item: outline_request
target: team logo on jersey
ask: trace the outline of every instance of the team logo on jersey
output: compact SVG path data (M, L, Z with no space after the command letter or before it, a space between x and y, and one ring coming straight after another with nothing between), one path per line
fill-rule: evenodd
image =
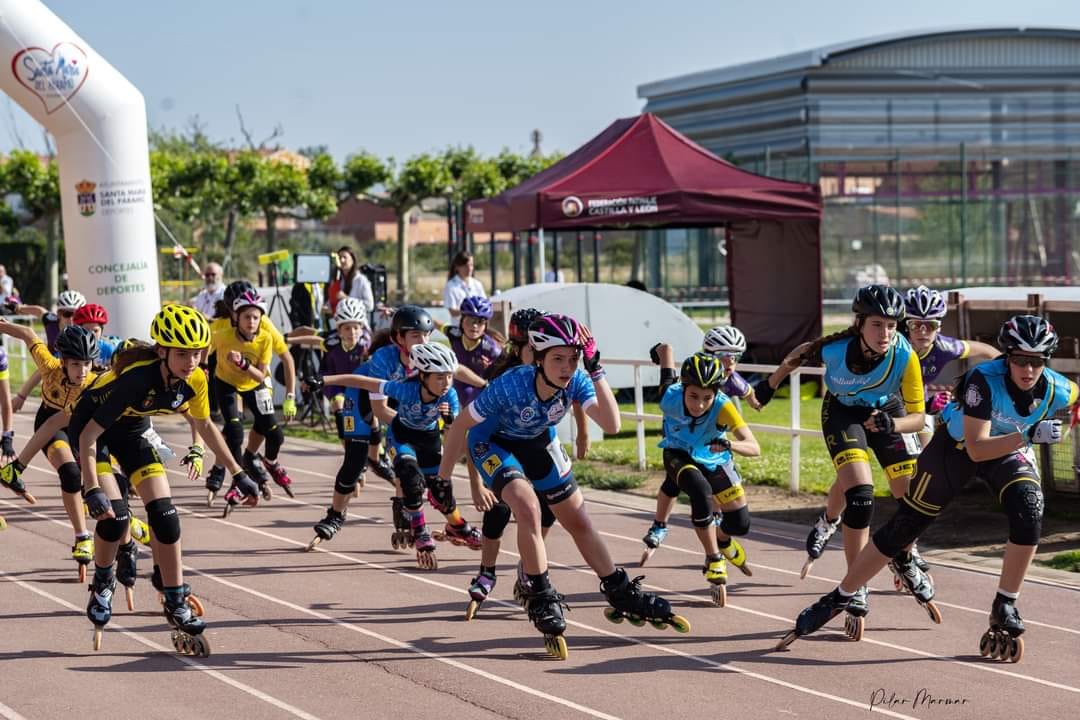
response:
M556 422L564 416L565 412L565 408L560 404L556 404L548 408L547 415L549 422Z
M482 467L486 473L490 476L501 466L501 459L495 454L491 455L482 462Z
M423 412L423 406L419 403L415 403L411 405L410 410L414 415L421 415Z
M982 404L982 396L978 387L973 384L969 384L965 394L965 404L970 407L976 407Z
M529 422L535 417L536 413L533 407L527 406L520 411L519 417L522 422Z
M155 399L155 391L151 389L148 392L142 404L143 409L149 409L153 406Z
M171 402L171 407L174 409L178 408L184 401L184 398L182 392L178 391L172 403Z
M478 458L488 453L490 449L489 443L485 442L478 442L474 444L473 452L474 456Z

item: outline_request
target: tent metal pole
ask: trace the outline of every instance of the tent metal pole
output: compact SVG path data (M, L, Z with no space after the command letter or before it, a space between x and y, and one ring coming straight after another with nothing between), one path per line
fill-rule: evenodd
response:
M539 248L538 261L539 265L538 282L545 282L545 277L546 273L545 268L545 243L544 228L540 227L538 230L538 244Z
M495 293L497 286L497 252L496 237L494 232L491 232L489 245L490 251L490 258L491 266L490 270L491 278L490 292Z

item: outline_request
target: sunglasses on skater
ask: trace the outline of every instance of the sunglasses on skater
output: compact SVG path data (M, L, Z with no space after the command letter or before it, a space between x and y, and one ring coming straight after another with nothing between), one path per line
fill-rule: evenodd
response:
M1010 355L1008 359L1010 363L1018 367L1024 367L1040 369L1046 366L1046 359L1041 357L1027 356Z
M906 325L909 331L916 330L934 331L939 330L941 326L941 322L937 320L924 320L912 319L906 321Z

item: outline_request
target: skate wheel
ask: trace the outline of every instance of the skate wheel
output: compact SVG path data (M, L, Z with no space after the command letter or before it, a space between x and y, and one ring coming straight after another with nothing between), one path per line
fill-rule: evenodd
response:
M202 634L192 637L188 645L188 649L191 654L201 658L205 658L210 656L210 647L208 642Z
M655 551L655 548L646 548L643 553L639 562L639 567L644 567Z
M736 566L743 574L749 577L753 575L752 568L747 564L749 563L745 563L740 566Z
M685 617L676 614L671 616L668 621L672 628L677 632L685 634L691 632L691 626L689 622Z
M604 609L604 615L607 620L616 624L621 624L626 618L616 609L609 607Z
M466 609L465 618L466 621L470 621L474 619L481 605L481 603L476 600L471 600L468 605Z
M863 617L857 617L849 614L845 619L845 635L851 639L857 642L861 640L863 636L865 621Z
M434 552L416 551L417 563L419 568L429 570L437 570L437 558Z
M982 657L986 657L990 655L992 647L992 634L988 631L981 636L979 643L979 652Z
M293 498L296 496L295 495L291 487L292 486L284 486L284 490L286 494L289 498Z
M711 599L714 605L721 608L726 607L726 600L727 596L726 585L720 584L710 586Z
M783 636L779 643L775 646L774 651L782 651L787 649L798 637L798 636L795 630L791 630Z
M193 614L197 617L202 617L205 611L203 605L197 596L193 595L188 595L186 601Z
M906 589L900 577L895 575L893 577L893 582L895 591L899 593L903 593Z
M924 607L932 621L936 624L942 624L942 615L938 607L932 601L925 603Z
M644 618L640 618L631 616L627 618L631 625L635 627L643 627L647 622Z
M320 536L316 536L308 544L305 549L306 552L311 552L316 546L322 542L322 538Z
M7 528L7 524L3 517L0 517L0 530L6 530Z
M1004 649L996 632L991 632L990 643L990 657L994 659L999 659L1001 653Z
M550 655L560 660L566 660L568 657L568 648L564 636L545 636L545 648Z
M208 508L212 508L214 499L215 499L216 493L215 491L207 491L206 505Z
M800 579L805 579L814 562L814 558L808 558L804 564L800 572Z
M100 650L102 646L103 634L103 628L95 627L93 637L93 648L95 652Z
M87 566L80 563L78 567L78 581L80 584L86 582L87 576Z
M1008 640L1008 651L1004 658L1013 663L1016 663L1020 661L1023 655L1024 649L1024 642L1022 637L1010 637Z
M22 493L23 498L28 504L32 505L36 505L37 502L35 497L31 493L27 492Z
M227 503L223 510L222 519L227 519L232 511L233 509L233 505Z
M135 607L134 596L134 592L132 587L125 587L125 592L127 605L129 612L134 611Z
M171 641L175 651L181 652L181 638L180 633L174 630L171 634Z

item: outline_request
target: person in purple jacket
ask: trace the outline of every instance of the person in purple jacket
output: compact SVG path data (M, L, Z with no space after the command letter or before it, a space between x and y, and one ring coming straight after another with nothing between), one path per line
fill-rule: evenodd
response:
M702 347L703 353L716 357L720 360L724 370L724 379L720 389L724 395L746 401L754 410L760 410L762 406L755 396L753 387L734 369L747 347L747 342L743 333L737 327L724 325L712 328L705 336ZM653 523L643 539L646 547L642 565L663 542L667 535L667 524L679 494L679 488L673 483L668 483L661 487L657 495L657 508ZM719 530L721 519L719 514L714 514L714 523ZM653 361L659 364L659 358L654 356Z

